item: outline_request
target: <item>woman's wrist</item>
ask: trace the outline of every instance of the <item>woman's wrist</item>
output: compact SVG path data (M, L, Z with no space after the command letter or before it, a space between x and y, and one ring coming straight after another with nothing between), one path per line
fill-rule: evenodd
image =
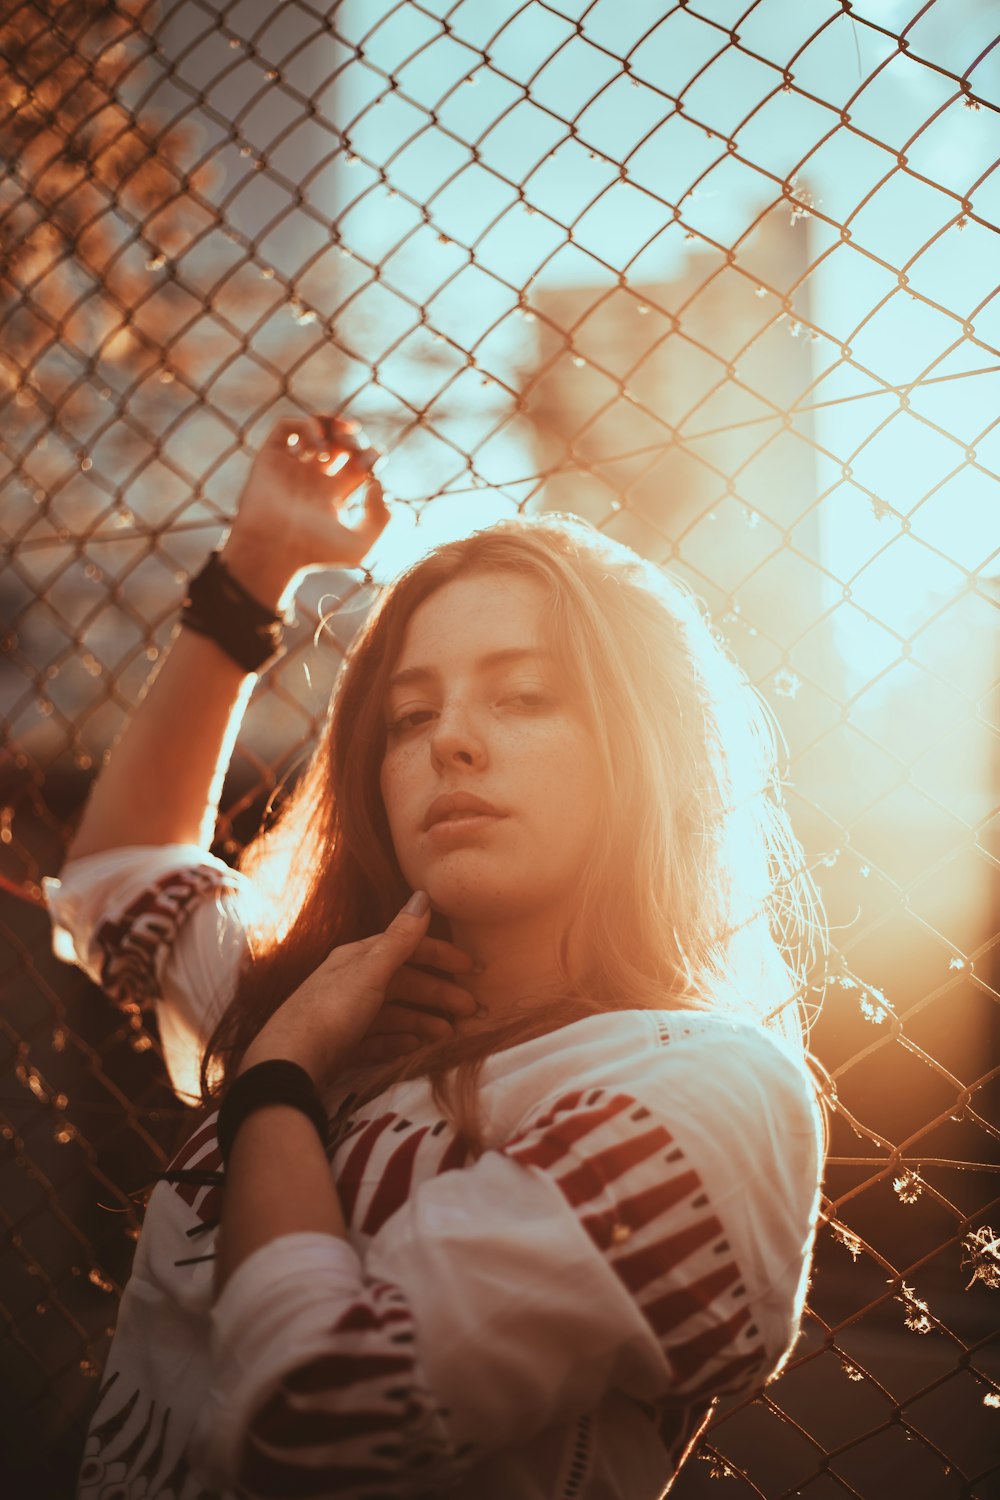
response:
M290 560L283 556L280 548L234 528L219 551L220 559L237 583L249 593L262 605L276 612L284 612L292 603L301 572Z
M321 1048L301 1035L278 1033L270 1036L266 1027L251 1042L235 1071L234 1078L240 1076L259 1063L277 1060L295 1063L309 1074L316 1088L322 1091L329 1087L349 1059L350 1049L329 1040Z
M297 1045L289 1039L270 1039L264 1030L254 1038L237 1067L234 1077L238 1077L260 1063L278 1060L294 1063L305 1070L313 1081L314 1085L319 1086L321 1081L321 1070L317 1065L317 1059L310 1054L309 1049Z

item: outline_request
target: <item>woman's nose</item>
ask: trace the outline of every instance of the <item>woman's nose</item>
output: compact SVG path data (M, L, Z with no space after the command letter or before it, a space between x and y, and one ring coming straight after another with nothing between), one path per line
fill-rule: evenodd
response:
M487 752L483 735L474 723L471 715L458 707L448 710L442 710L431 737L432 757L440 766L457 763L469 765L480 765L486 762Z

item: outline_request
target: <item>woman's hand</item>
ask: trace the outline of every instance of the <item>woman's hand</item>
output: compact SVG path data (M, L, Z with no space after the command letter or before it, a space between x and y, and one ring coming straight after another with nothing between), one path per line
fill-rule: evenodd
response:
M221 555L240 582L264 603L277 603L298 575L314 568L359 566L390 519L380 485L372 471L379 456L355 424L333 417L284 418L277 422L256 456L240 500L237 515ZM337 512L362 484L365 488L364 515L356 529L343 525Z
M450 1032L450 1023L409 1007L433 1003L455 1014L472 1015L476 1003L468 992L409 966L409 960L422 961L443 969L473 968L473 960L450 944L426 937L430 907L420 916L404 908L381 934L335 948L306 981L283 1003L252 1042L240 1065L239 1072L272 1057L288 1058L304 1067L322 1091L349 1062L382 1060L413 1048L413 1039L424 1041Z
M421 1046L455 1035L457 1026L480 1013L475 997L458 982L424 972L419 965L460 976L473 970L474 962L470 955L449 942L425 937L418 945L409 964L404 964L388 983L385 1000L351 1057L351 1065L376 1064L411 1052Z

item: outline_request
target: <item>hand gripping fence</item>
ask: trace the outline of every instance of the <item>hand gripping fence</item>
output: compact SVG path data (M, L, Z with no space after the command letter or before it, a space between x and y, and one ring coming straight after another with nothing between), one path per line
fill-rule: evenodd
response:
M144 1008L116 1009L52 955L40 879L55 872L92 775L174 627L184 585L229 523L249 457L277 416L331 409L360 420L387 457L382 477L395 514L365 576L333 573L305 589L286 655L256 690L227 781L216 851L233 858L314 735L343 648L382 581L425 545L518 511L572 510L683 577L779 719L789 744L785 794L830 920L831 950L810 979L809 1000L824 1002L812 1039L833 1108L822 1225L801 1340L779 1379L720 1410L675 1495L982 1497L1000 1492L1000 1234L996 963L990 918L997 866L995 685L1000 379L998 55L994 7L971 0L690 0L686 3L392 0L210 4L205 0L4 0L0 7L0 377L2 482L0 852L5 1067L0 1085L4 1459L25 1494L67 1493L140 1221L143 1186L165 1164L184 1111L167 1087L154 1022Z

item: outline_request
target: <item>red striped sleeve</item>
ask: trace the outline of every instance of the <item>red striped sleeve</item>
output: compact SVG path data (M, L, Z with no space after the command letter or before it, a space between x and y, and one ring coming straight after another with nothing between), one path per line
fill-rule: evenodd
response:
M101 985L112 1000L124 1010L148 1009L159 996L158 968L161 960L173 945L181 927L196 905L210 893L226 886L227 874L214 866L202 865L170 871L141 891L119 917L105 921L95 934L95 942L101 957Z
M534 1126L505 1148L507 1156L550 1174L596 1247L639 1306L660 1343L675 1379L675 1394L686 1393L701 1400L743 1388L763 1373L766 1350L752 1319L746 1284L701 1178L663 1123L647 1126L651 1113L635 1097L623 1092L593 1090L582 1104L580 1092L571 1092L547 1107Z
M451 1445L445 1422L448 1413L423 1385L417 1363L412 1312L399 1289L376 1281L330 1324L328 1351L290 1370L254 1415L242 1453L237 1486L239 1495L281 1500L336 1495L364 1497L424 1494L421 1475L433 1476L434 1488L425 1491L430 1498L441 1484L458 1477L471 1445Z

